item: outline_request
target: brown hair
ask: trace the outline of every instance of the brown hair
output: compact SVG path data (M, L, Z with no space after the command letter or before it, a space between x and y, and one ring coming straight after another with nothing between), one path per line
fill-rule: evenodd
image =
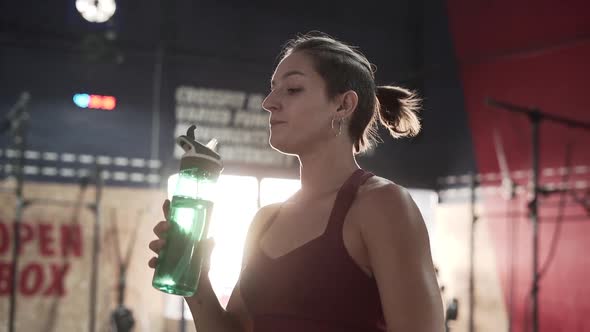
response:
M353 140L355 153L360 153L369 149L379 141L377 126L377 119L386 127L394 138L417 135L420 130L420 123L417 114L420 107L420 99L413 92L403 88L394 86L376 86L374 76L375 68L360 51L321 32L311 32L288 41L280 55L280 60L292 53L301 51L311 57L316 70L326 82L328 97L332 98L341 93L352 90L358 94L358 106L351 117L349 125L349 134Z

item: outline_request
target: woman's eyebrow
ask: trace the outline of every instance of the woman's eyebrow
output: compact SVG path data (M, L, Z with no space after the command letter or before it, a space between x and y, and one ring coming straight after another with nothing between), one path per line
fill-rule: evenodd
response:
M306 75L302 72L297 70L291 70L293 71L289 71L282 75L281 79L284 79L290 76L297 75L305 76ZM276 84L274 80L271 80L271 87L275 85Z

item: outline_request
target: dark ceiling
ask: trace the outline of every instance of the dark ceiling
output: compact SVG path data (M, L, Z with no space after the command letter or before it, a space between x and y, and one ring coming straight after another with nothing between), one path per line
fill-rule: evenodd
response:
M264 92L278 52L285 41L298 33L320 30L359 47L378 68L377 84L400 84L419 91L425 99L422 115L425 131L413 140L388 140L377 149L375 156L364 160L366 167L414 187L434 188L438 176L468 172L474 167L471 142L462 100L461 88L456 70L444 1L410 1L363 1L362 5L328 1L273 2L269 1L246 2L238 1L166 1L144 0L118 1L117 13L109 23L97 25L85 22L75 10L74 0L44 2L2 2L0 9L0 47L7 51L0 65L14 76L13 63L33 60L64 59L71 63L85 63L90 67L98 68L105 63L123 64L153 61L160 51L167 63L182 65L185 71L193 65L215 62L222 68L243 67L242 72L252 73L253 86ZM9 84L15 77L5 77L0 83Z

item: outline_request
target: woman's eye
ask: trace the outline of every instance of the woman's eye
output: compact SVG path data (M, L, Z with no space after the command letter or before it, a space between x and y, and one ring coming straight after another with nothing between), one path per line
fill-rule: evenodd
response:
M287 91L289 94L293 94L301 91L303 89L299 88L288 88Z

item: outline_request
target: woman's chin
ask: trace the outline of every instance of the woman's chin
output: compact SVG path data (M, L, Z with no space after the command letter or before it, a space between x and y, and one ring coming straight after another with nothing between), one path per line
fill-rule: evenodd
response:
M297 154L296 150L298 150L291 144L286 144L285 142L281 142L277 140L273 140L272 137L269 141L270 146L275 150L281 153L289 155L295 155Z

